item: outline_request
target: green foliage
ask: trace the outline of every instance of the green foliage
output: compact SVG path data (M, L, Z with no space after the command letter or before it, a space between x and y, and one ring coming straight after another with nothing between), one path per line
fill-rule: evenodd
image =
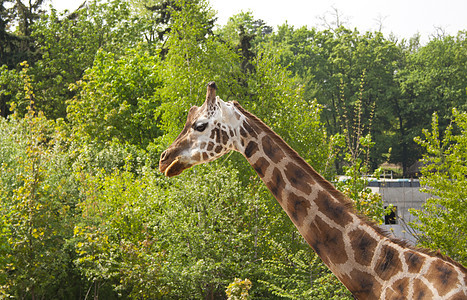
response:
M160 128L166 135L160 140L161 144L168 144L180 130L185 121L187 112L192 105L200 105L204 102L207 82L215 80L218 86L223 87L219 94L225 101L232 95L238 94L237 76L240 76L238 56L226 45L209 33L210 23L213 13L208 7L206 1L176 1L184 8L180 11L174 12L170 35L166 43L169 50L161 69L161 75L166 78L164 86L160 93L162 101L157 111L157 116L160 121Z
M8 68L14 68L20 62L25 60L34 61L38 58L35 47L35 41L31 37L33 30L32 25L45 12L43 8L45 0L24 1L4 0L0 4L0 39L1 43L0 50L0 63L8 66Z
M394 148L394 157L401 161L412 163L421 156L422 150L414 141L415 137L422 135L422 130L430 127L431 120L430 116L436 111L440 117L439 124L441 130L445 130L452 116L451 111L454 107L462 111L466 111L467 95L464 90L467 85L467 46L466 32L459 32L457 37L448 36L431 40L426 46L420 47L415 51L410 49L403 52L402 67L396 78L400 83L400 90L401 96L396 99L395 104L399 126L399 137L402 148Z
M2 154L0 167L2 175L0 181L1 219L6 227L2 232L2 239L7 241L6 246L2 248L2 269L0 277L6 276L5 285L2 284L2 292L17 297L42 297L53 294L63 297L73 296L75 290L65 287L76 278L74 272L69 265L69 253L66 246L66 238L72 234L73 221L76 207L74 187L74 182L70 180L69 160L63 155L61 137L53 133L60 130L60 124L47 121L42 114L35 115L31 110L23 119L13 119L8 122L2 120L2 138L1 142Z
M274 259L265 260L265 279L260 280L261 283L265 284L272 293L280 298L295 299L352 299L351 295L347 290L329 270L312 250L307 247L295 252L291 252L287 247L287 245L283 245L273 242L274 248L276 254Z
M397 45L377 32L364 34L343 27L325 31L281 25L276 32L249 12L233 16L227 25L213 32L215 16L207 0L145 1L112 0L108 2L92 1L73 13L52 11L28 17L35 24L22 28L24 40L13 40L21 36L8 33L0 67L0 111L0 133L0 298L79 298L200 299L225 297L238 298L342 299L351 296L309 248L282 209L238 153L206 166L198 166L173 179L162 178L156 170L159 154L182 128L189 107L203 103L207 82L216 80L222 100L237 100L273 128L319 172L332 179L336 167L343 167L349 179L339 187L354 200L358 210L378 222L385 212L378 197L370 193L361 174L367 174L381 160L404 160L403 149L424 125L412 123L439 109L441 131L447 125L452 105L465 109L465 34L435 39L422 48L415 40ZM426 167L424 181L438 199L429 200L425 211L419 213L424 246L438 248L465 263L464 214L465 158L465 113L460 112L443 138L428 132L421 144L428 152L426 159L436 163ZM347 155L337 156L337 148L344 147ZM0 22L0 34L6 32L5 22ZM156 5L149 10L143 4Z
M221 35L221 38L229 42L234 46L238 46L241 45L241 35L244 34L251 36L251 46L253 49L257 48L262 41L265 35L272 33L272 28L266 25L263 20L257 19L255 20L253 13L250 11L246 12L241 12L229 18L227 24L221 28L219 28L217 34ZM246 50L244 49L238 49L241 50Z
M80 139L95 141L99 143L108 142L115 138L131 145L138 145L144 148L155 138L161 134L157 127L155 112L161 101L158 92L163 83L160 73L160 59L156 56L151 56L148 52L141 49L127 50L126 56L118 57L114 54L101 51L97 53L93 67L87 70L82 80L72 87L80 92L67 104L68 118L75 131L76 137Z
M392 206L384 207L381 195L377 193L372 192L368 185L368 180L364 177L367 173L367 167L363 164L361 159L357 159L351 166L344 167L346 179L342 181L337 182L336 187L348 197L352 200L357 211L379 225L381 225L384 219L384 216L388 215L392 210ZM380 177L377 173L375 177Z
M248 79L248 86L251 90L248 98L240 99L242 105L261 119L277 133L294 149L312 165L317 170L327 177L332 177L333 151L328 141L328 137L320 118L322 107L314 100L307 100L300 86L287 70L280 66L274 54L267 49L259 50L258 56L254 61L255 72Z
M31 103L35 101L36 97L34 93L33 82L30 73L30 67L26 60L18 65L22 68L18 71L14 70L8 70L5 65L1 69L0 81L4 89L0 92L0 96L3 101L2 105L3 109L2 113L3 113L5 117L11 113L9 112L15 112L24 116L31 107Z
M439 249L445 254L465 265L467 264L467 251L465 246L467 242L467 222L465 216L467 212L467 177L467 112L452 111L453 120L441 137L440 133L437 113L433 115L431 131L424 130L425 139L417 138L416 141L427 151L423 159L423 163L421 183L425 186L424 191L434 196L428 199L421 210L411 210L413 214L418 217L418 221L410 225L419 231L418 241L421 246L435 250Z
M150 191L146 181L136 178L134 174L117 170L111 173L99 173L93 176L80 173L80 191L83 196L83 200L80 204L82 215L79 222L74 228L74 234L72 242L75 246L76 256L74 262L77 268L90 283L95 293L99 293L99 289L106 285L111 285L113 290L121 296L132 298L154 299L168 293L161 284L160 272L164 259L164 253L159 250L157 244L157 223L152 212L158 209L148 200Z
M362 107L365 79L365 72L361 76L360 94L355 103L350 115L347 108L343 109L344 113L342 117L343 121L343 134L336 134L335 136L340 146L345 145L344 164L343 170L345 175L345 180L337 182L336 187L352 200L358 212L372 220L377 224L381 224L384 216L390 213L391 207L384 209L381 195L372 192L368 185L367 177L370 171L369 161L370 151L375 144L372 140L371 131L372 131L373 111L370 111L370 119L365 123L363 122L364 114ZM379 178L378 169L375 173L375 177ZM372 104L374 110L374 101ZM350 116L354 116L352 120Z
M21 81L19 73L15 70L8 70L7 65L2 65L0 68L0 116L5 117L10 114L10 107L13 99L19 98L17 94L22 90L20 85Z
M268 38L269 45L278 55L280 64L288 69L296 76L303 87L305 98L310 99L316 98L318 102L325 107L322 114L322 119L329 134L344 133L346 118L351 120L356 117L353 109L360 98L363 115L361 120L363 124L369 125L370 121L374 119L372 130L373 139L376 143L371 159L372 168L381 162L383 153L387 153L389 147L398 147L393 133L397 130L397 125L393 119L393 108L392 103L398 95L397 83L394 78L400 57L400 50L396 44L384 38L380 32L360 34L357 30L351 30L341 27L334 30L326 30L320 31L315 28L309 29L305 27L296 29L288 24L284 24L278 28L277 32ZM364 89L361 88L361 74L365 74Z
M74 90L70 90L69 86L82 78L86 69L91 67L99 50L122 54L124 50L135 45L142 40L138 32L138 20L132 16L131 9L126 1L114 0L103 3L98 0L90 1L86 6L67 16L68 12L58 13L52 9L51 13L44 16L40 21L36 22L33 36L35 39L42 57L34 66L33 70L36 80L36 88L38 98L37 105L50 118L66 117L66 106L65 101L72 98L75 94Z
M246 275L254 277L256 272L258 253L262 253L264 248L262 235L267 233L259 232L253 228L266 220L254 221L256 210L264 210L255 205L247 190L238 179L238 171L221 166L207 165L187 172L169 181L158 179L154 184L163 184L164 188L160 190L154 199L157 203L160 210L157 219L160 230L159 241L166 254L167 261L164 267L164 278L171 292L170 298L186 297L191 298L222 297L225 288L232 277Z
M236 279L231 283L229 285L226 290L227 299L230 300L248 300L249 298L249 294L248 292L252 285L251 281L248 279L242 280L238 278L234 278Z

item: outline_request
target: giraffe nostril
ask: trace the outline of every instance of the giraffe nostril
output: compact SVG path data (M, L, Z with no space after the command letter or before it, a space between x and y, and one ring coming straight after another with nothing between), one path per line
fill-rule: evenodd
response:
M167 153L167 151L164 151L161 155L160 161L161 160L162 161L166 159Z

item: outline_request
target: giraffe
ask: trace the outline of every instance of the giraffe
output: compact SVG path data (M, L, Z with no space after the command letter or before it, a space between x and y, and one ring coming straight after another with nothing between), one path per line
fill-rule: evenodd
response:
M467 269L449 258L436 254L414 248L401 241L391 238L375 225L357 213L353 207L350 200L338 191L265 124L235 101L225 102L216 96L216 84L212 82L208 84L206 99L201 107L192 107L189 112L186 123L182 131L169 148L161 154L159 170L167 176L175 176L195 165L215 160L231 150L242 153L280 204L305 240L328 267L357 299L467 299Z

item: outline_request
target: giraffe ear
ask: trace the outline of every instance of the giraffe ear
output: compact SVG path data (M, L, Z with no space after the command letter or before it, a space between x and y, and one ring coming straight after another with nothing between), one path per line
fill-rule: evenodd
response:
M215 110L216 108L216 89L217 89L216 85L214 81L208 83L207 87L206 102L208 111L209 110Z

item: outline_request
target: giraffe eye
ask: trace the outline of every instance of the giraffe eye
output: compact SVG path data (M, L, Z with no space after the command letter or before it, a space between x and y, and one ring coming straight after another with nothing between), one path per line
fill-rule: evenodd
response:
M199 124L195 124L194 129L199 132L203 132L206 128L208 124L209 123L197 123Z

